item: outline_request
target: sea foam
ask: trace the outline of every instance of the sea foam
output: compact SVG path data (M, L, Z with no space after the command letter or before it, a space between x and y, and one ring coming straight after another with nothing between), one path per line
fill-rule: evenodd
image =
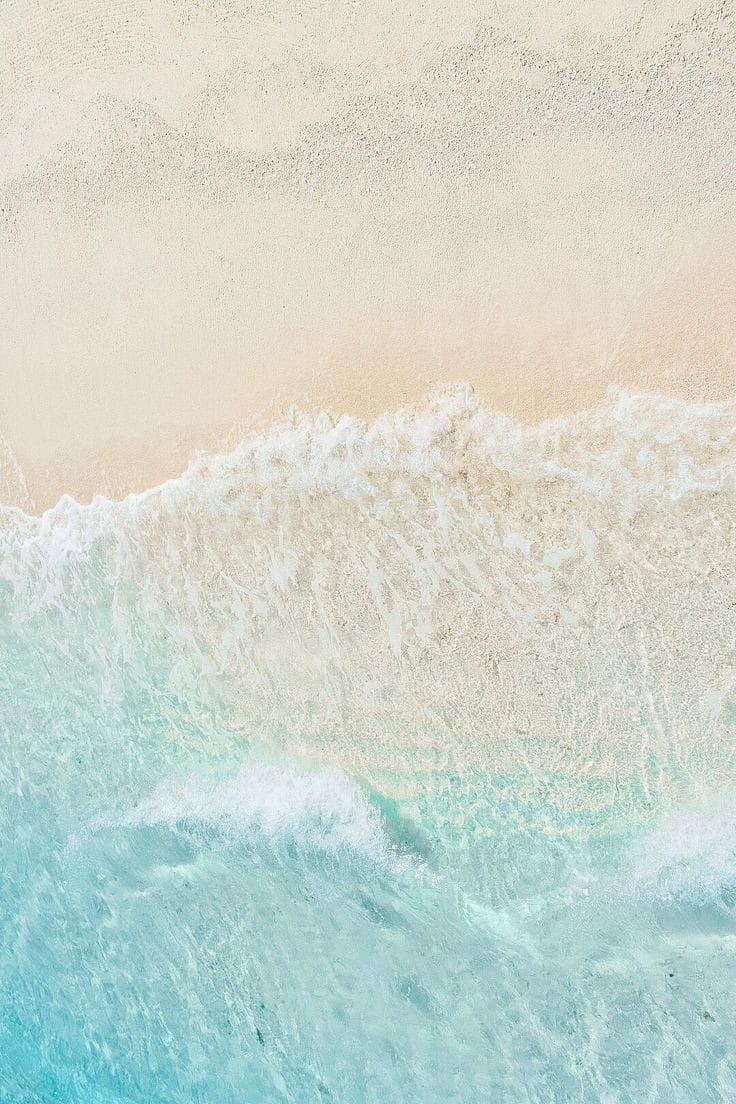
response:
M163 780L150 795L117 817L100 816L89 825L89 831L147 826L210 828L231 840L276 848L290 844L301 850L317 851L334 855L345 851L376 862L386 862L392 850L378 811L357 784L340 770L328 768L301 770L291 766L248 762L232 776L218 779L194 776L181 780Z
M617 392L599 410L529 428L488 410L465 388L374 421L299 416L223 456L200 456L180 478L122 501L62 502L39 519L17 508L0 511L0 923L9 938L0 966L0 1090L12 1099L131 1100L351 1100L631 1100L736 1100L729 1042L735 1035L730 909L700 907L730 902L735 872L733 806L707 807L713 794L734 794L736 417L733 404L698 406Z
M459 387L366 424L356 418L294 415L267 435L248 439L227 455L198 457L179 479L116 503L100 498L85 507L67 497L39 519L16 509L0 511L0 598L5 626L36 649L50 632L65 650L65 678L97 678L100 692L112 704L155 669L168 704L199 716L226 711L231 728L260 732L270 752L338 763L380 789L386 775L413 788L418 774L445 760L487 771L526 766L599 778L602 796L615 784L640 808L655 802L661 788L700 798L734 783L727 756L736 691L730 627L736 590L733 514L736 473L736 404L697 404L614 391L599 409L526 428L489 409L467 388Z
M647 837L633 871L633 882L638 891L664 901L678 901L693 904L726 903L732 908L736 906L736 802L730 799L721 801L703 810L679 812L668 817Z

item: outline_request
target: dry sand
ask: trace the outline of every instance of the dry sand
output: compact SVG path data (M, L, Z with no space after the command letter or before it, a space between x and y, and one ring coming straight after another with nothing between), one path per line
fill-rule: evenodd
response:
M494 405L528 421L595 404L611 383L698 398L736 394L735 38L733 4L680 2L452 3L448 0L253 0L55 0L7 0L0 8L0 382L0 498L21 503L46 507L66 491L86 500L97 490L118 495L178 474L195 448L220 448L292 404L369 415L412 399L446 380L467 380Z

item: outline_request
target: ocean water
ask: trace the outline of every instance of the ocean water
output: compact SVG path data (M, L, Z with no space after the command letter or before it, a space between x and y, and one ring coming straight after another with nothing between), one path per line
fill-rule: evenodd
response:
M309 1104L618 1101L711 1102L736 1100L736 408L614 393L598 411L524 430L459 388L373 423L298 416L225 456L199 458L181 478L121 502L64 500L40 519L10 507L0 511L0 1100L5 1104Z

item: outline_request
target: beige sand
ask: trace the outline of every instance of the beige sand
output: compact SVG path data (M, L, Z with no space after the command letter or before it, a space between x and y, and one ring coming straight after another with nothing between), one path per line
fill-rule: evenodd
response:
M734 184L736 48L731 3L554 0L548 3L429 0L154 0L137 6L129 0L10 0L0 6L0 388L0 498L27 503L20 470L37 509L51 504L65 491L85 499L99 490L118 495L179 473L194 449L221 447L291 404L370 415L416 397L445 380L468 380L494 405L529 420L595 404L611 383L698 398L736 394L736 188Z

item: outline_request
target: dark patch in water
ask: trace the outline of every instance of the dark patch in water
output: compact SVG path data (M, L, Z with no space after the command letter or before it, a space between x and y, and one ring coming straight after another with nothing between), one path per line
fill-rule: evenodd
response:
M426 860L430 858L432 851L432 844L429 835L412 820L401 813L399 804L396 800L371 790L367 788L367 795L372 805L380 812L386 833L396 848L404 852L410 852Z
M405 929L405 923L400 913L392 906L384 902L380 904L375 898L361 892L356 895L356 902L371 921L383 927L397 929Z
M418 980L415 976L409 976L402 979L399 984L398 989L401 996L426 1015L430 1015L434 1012L433 1002L430 994Z

